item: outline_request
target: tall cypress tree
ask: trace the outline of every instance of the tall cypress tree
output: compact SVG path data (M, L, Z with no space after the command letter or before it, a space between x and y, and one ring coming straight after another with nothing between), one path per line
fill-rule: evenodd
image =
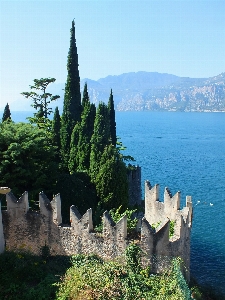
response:
M87 103L84 108L84 111L82 115L82 119L80 129L80 133L78 147L78 151L79 163L78 170L84 170L88 171L90 166L90 162L91 142L91 138L93 133L94 127L95 107L93 104Z
M2 122L7 121L11 121L11 114L10 109L8 103L7 103L4 110L2 120Z
M52 143L56 148L56 158L57 162L60 162L60 150L61 146L60 137L60 116L59 112L58 107L56 107L52 123Z
M114 102L113 98L112 89L111 90L110 95L108 103L109 116L110 122L110 133L111 137L112 145L116 146L116 140L117 142L116 135L116 126L115 115Z
M90 165L90 175L93 180L94 180L98 171L100 160L103 153L106 146L110 144L110 132L109 115L108 108L106 104L104 103L100 103L97 110L94 125L94 129L93 134L91 140L91 144Z
M85 105L89 102L90 102L88 92L87 86L87 82L85 82L83 93L82 102L82 106L84 110Z
M121 156L118 150L111 144L106 146L101 156L98 173L96 174L95 181L97 195L100 199L100 207L105 210L109 210L116 207L117 209L121 204L124 211L128 205L128 190L127 171L125 163L122 161Z
M64 162L64 165L67 169L67 165L69 157L71 136L73 129L77 122L79 122L81 117L81 103L80 84L80 80L78 66L79 66L75 35L75 24L73 19L72 23L72 27L70 31L71 34L70 39L70 46L68 55L67 68L68 71L67 80L65 87L64 103L62 116L61 131L61 140L62 154Z
M72 174L76 172L79 164L78 148L80 128L80 122L77 122L77 123L74 127L73 131L72 131L70 147L70 154L68 162L68 168L70 173Z
M81 117L81 122L76 124L73 131L71 138L71 146L69 164L69 169L70 173L74 173L76 171L89 171L90 163L91 142L91 138L93 133L94 127L94 122L96 111L95 105L88 102L84 107Z

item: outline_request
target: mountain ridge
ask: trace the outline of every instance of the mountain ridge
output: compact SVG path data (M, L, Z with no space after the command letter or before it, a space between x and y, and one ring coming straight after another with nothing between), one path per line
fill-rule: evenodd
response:
M86 81L91 101L97 104L102 101L107 103L111 87L113 91L115 106L117 110L152 110L175 111L225 111L225 72L215 76L207 78L199 78L181 77L166 73L140 71L136 72L124 73L120 75L112 75L96 80L91 80L87 78L81 80L81 90Z
M200 78L180 77L172 74L153 72L140 71L138 72L131 72L118 75L111 75L95 80L87 78L82 79L80 83L82 93L85 82L87 83L90 100L97 105L102 101L107 103L109 98L111 87L114 97L115 109L119 111L127 111L132 110L140 111L144 110L159 111L192 111L209 112L220 111L225 112L225 72L215 76L207 78ZM65 83L55 83L49 86L48 91L54 95L56 94L60 95L60 99L52 103L51 106L54 109L57 105L62 113L64 92Z

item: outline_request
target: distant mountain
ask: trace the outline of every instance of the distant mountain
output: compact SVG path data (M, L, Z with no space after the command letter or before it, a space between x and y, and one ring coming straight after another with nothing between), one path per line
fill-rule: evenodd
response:
M174 75L151 72L132 72L114 76L107 76L96 81L86 78L81 80L81 95L85 82L87 82L90 100L97 105L101 101L108 102L111 87L113 91L115 106L116 110L124 111L133 110L140 111L144 110L165 111L225 111L225 73L209 78L197 78L179 77ZM58 83L50 85L48 91L51 93L60 95L60 99L52 103L53 110L57 104L62 113L64 92L65 84Z
M110 90L112 87L116 109L125 111L128 110L154 110L177 111L225 111L225 73L209 78L196 78L180 77L169 74L164 74L153 72L133 72L115 76L107 76L96 81L86 78L81 81L81 89L83 89L84 83L87 82L90 98L92 102L98 104L100 101L107 102L110 94Z

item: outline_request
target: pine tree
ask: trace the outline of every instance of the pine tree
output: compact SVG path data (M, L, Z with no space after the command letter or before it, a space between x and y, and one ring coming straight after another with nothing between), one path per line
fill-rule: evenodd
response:
M42 117L46 120L51 113L53 112L49 105L51 102L56 100L61 97L58 95L54 95L54 96L50 93L46 92L46 90L49 84L53 83L57 80L54 78L43 78L39 79L34 79L34 85L32 86L30 85L31 92L22 92L21 94L27 98L31 98L33 102L34 103L30 105L36 109L39 112L34 114L34 117L38 117L38 114L42 119ZM41 94L37 93L39 91L43 92Z
M67 77L67 81L65 87L64 103L62 116L61 131L61 142L62 152L64 163L64 165L67 169L68 158L69 160L70 146L71 136L73 129L77 122L79 122L81 117L81 103L80 84L80 80L78 66L78 57L76 44L75 33L75 25L73 19L72 23L72 27L70 31L71 35L70 40L70 46L68 55L67 66L68 73Z
M60 137L60 116L59 112L58 107L56 107L52 123L52 145L56 147L56 161L59 162L60 162L60 150L61 146Z
M116 133L116 126L115 115L114 102L113 98L112 89L111 90L110 95L108 103L109 116L110 120L110 133L111 137L112 145L116 146L116 140L117 142Z
M11 121L11 114L10 109L8 103L7 103L4 110L2 120L2 122L7 121Z
M94 129L93 134L91 140L91 144L90 165L90 175L93 180L94 180L98 171L100 160L103 153L106 146L110 144L110 132L109 115L108 108L104 103L100 103L98 107L95 119L94 125Z
M128 203L128 190L127 171L125 163L122 160L118 150L111 144L106 146L100 160L99 165L99 170L96 176L95 181L97 195L100 199L100 204L101 208L105 210L109 210L113 208L117 208L121 205L123 210L127 209Z

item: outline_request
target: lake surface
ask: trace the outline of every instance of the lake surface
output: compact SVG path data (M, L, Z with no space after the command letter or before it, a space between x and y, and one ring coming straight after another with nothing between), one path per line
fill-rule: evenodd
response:
M194 208L194 213L191 242L191 274L202 284L215 287L221 292L225 293L225 113L190 113L168 112L116 112L117 134L121 139L123 145L127 147L126 153L136 158L136 164L142 167L142 182L149 180L151 185L160 184L160 199L163 200L163 193L166 186L170 188L172 195L181 190L182 205L184 205L186 195L191 195ZM12 112L12 119L17 122L25 120L26 116L32 116L32 112Z
M184 206L186 195L191 195L194 208L194 215L191 242L191 274L202 284L215 287L225 294L225 113L190 113L168 112L116 112L117 134L127 148L127 152L136 159L136 163L142 167L142 182L149 180L151 185L160 184L160 199L163 200L163 193L166 186L170 188L173 195L180 190Z

